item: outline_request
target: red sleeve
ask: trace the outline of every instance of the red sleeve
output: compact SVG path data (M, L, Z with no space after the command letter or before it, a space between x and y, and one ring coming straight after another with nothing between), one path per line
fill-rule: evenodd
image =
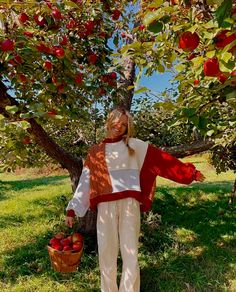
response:
M73 209L69 209L68 211L67 209L67 216L70 217L75 217L75 211Z
M179 160L168 153L156 147L149 145L148 148L143 167L148 168L150 172L154 175L163 177L179 183L186 184L190 184L196 177L196 170L194 165L190 163L184 163Z

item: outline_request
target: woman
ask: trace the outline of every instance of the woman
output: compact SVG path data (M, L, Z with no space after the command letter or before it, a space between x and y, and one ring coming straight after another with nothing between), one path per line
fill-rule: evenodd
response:
M203 181L204 177L191 163L184 163L158 148L133 137L133 121L129 112L122 108L117 108L110 113L107 122L107 138L100 143L92 147L87 156L80 179L78 186L72 199L67 206L67 216L65 221L66 225L72 227L74 216L83 217L89 208L92 210L97 210L97 236L98 242L99 264L101 275L101 290L104 292L138 292L140 288L140 278L138 260L138 242L140 230L140 211L146 212L150 210L155 188L155 180L158 175L183 184L189 184L193 181ZM119 290L117 284L117 260L119 248L120 248L123 265Z

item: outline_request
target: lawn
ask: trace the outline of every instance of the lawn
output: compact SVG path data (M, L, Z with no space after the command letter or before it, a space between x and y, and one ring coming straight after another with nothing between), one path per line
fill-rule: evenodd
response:
M235 206L229 208L227 203L235 176L232 172L216 175L214 170L208 163L207 155L189 157L184 161L193 162L204 174L207 180L203 183L194 183L188 186L179 185L161 178L157 179L157 189L151 213L142 216L142 228L140 240L141 291L148 292L161 291L165 292L192 291L236 291L236 223ZM95 244L90 237L85 239L85 250L78 271L70 274L61 274L52 270L46 247L49 240L63 225L65 205L71 196L70 182L67 174L60 172L48 175L30 170L23 170L17 173L0 173L0 291L99 291L99 275L97 255ZM119 258L119 271L122 263Z

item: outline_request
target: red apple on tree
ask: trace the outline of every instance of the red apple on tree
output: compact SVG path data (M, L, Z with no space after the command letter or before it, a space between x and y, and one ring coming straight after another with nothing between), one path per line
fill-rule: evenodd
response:
M22 140L22 144L26 145L30 144L31 140L29 136L25 136Z
M3 51L13 51L14 49L14 42L12 40L8 39L5 40L1 42L1 47L0 49Z
M75 80L76 85L77 84L81 84L83 80L83 74L82 73L78 73L77 75L76 73Z
M224 84L222 83L226 83L225 82L228 78L228 76L222 73L220 73L217 78L219 78L217 79L221 82L220 83Z
M52 70L52 66L53 68L51 61L47 60L44 62L44 68L48 71Z
M76 21L74 19L70 19L67 25L66 26L67 29L72 29L76 27Z
M111 72L109 75L111 79L116 79L117 77L117 76L116 72Z
M28 37L33 37L33 33L28 31L26 31L22 33L24 34L24 35Z
M204 63L204 75L207 76L216 77L218 76L220 72L218 59L215 57L207 59Z
M215 40L215 44L217 48L222 48L224 47L236 39L236 33L232 33L232 31L228 30L223 30L219 32L216 36L214 40Z
M63 37L62 35L62 40L60 41L60 45L67 45L68 41L68 38L65 34Z
M197 33L196 32L192 33L188 31L183 33L182 33L179 40L179 48L181 48L185 51L192 51L199 46L200 39Z
M200 82L197 78L195 81L194 79L194 84L195 86L199 85Z
M23 13L20 14L18 18L21 23L24 23L28 21L29 19L28 15L27 14L23 12Z
M112 13L112 19L114 20L118 20L121 14L120 10L116 9L114 9Z
M62 15L60 11L57 7L53 7L52 10L52 14L53 18L57 20L61 20L62 19Z
M98 58L98 56L94 53L92 53L88 55L88 62L91 64L95 64Z
M19 81L23 83L26 83L27 81L27 76L26 78L25 74L21 73L19 73L18 78Z
M47 114L49 117L54 118L57 114L57 110L56 109L52 109L48 111ZM65 236L61 234L59 234L55 236L56 238L61 239Z
M40 15L36 14L35 16L34 14L34 19L36 23L40 26L44 26L46 23L45 19Z
M65 56L65 52L63 48L59 46L54 46L53 51L56 57L60 59L64 57Z

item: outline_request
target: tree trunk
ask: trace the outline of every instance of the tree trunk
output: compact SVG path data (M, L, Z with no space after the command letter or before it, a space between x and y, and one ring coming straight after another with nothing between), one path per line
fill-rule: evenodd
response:
M230 198L228 203L231 208L233 206L236 194L236 179L235 179L232 189Z
M124 74L119 81L118 88L118 106L122 106L128 110L130 110L132 102L132 100L134 92L134 88L135 70L135 65L134 60L130 57L126 57L128 58L125 58L123 66L124 66L123 74Z

